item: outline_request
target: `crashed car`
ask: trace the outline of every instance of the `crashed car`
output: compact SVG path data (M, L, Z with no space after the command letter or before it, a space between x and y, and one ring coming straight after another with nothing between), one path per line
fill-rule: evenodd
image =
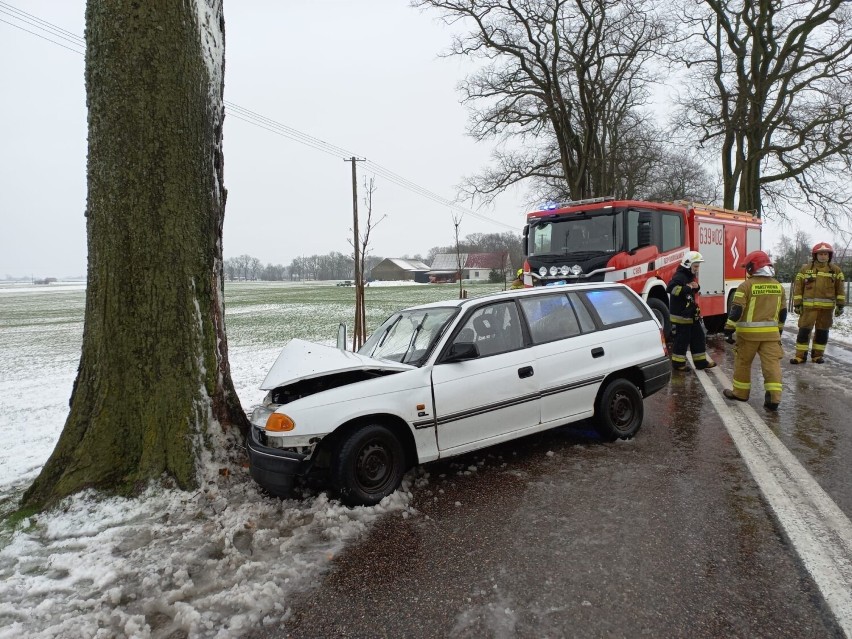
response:
M597 283L508 291L477 298L433 303L402 310L389 317L356 352L295 339L285 346L260 387L268 392L262 404L253 411L247 445L252 478L274 496L288 496L295 480L314 469L322 470L344 503L351 505L374 505L398 488L405 472L415 465L460 454L590 417L605 440L633 438L644 420L643 399L662 388L670 381L671 369L661 325L643 300L623 284Z

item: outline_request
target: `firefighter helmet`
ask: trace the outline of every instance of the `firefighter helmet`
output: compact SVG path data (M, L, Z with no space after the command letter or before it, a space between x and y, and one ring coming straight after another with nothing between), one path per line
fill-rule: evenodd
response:
M704 259L700 252L694 251L689 251L686 255L681 261L680 265L685 268L690 269L694 264L698 264L704 262Z
M833 249L832 245L826 242L820 242L815 245L812 249L812 255L814 259L816 259L816 255L821 252L825 252L829 253L829 261L833 256Z
M764 252L759 250L750 253L745 257L740 267L747 269L745 270L750 274L766 266L771 266L772 262L768 255Z

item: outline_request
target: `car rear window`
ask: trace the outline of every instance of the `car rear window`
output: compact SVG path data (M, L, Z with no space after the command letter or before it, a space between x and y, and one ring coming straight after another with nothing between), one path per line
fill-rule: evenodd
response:
M622 288L612 288L603 290L589 291L584 294L596 312L603 326L608 327L645 320L649 318L648 314L643 308L636 297L630 292Z

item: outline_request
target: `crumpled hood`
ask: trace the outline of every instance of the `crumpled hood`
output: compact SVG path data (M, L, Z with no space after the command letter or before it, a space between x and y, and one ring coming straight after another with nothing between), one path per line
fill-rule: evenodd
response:
M378 370L399 371L410 370L415 366L371 358L352 352L295 338L291 340L283 349L268 373L260 388L264 390L269 390L301 380L319 377L330 374L358 370Z

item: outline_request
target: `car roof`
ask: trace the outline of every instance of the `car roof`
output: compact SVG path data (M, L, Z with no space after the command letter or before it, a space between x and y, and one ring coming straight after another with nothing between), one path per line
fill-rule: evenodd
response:
M551 294L562 291L578 291L611 288L619 288L631 290L626 285L616 282L579 282L550 286L542 286L530 288L500 291L472 298L441 301L424 304L406 308L405 311L440 307L460 307L465 308L503 299L508 296L517 297L523 297L547 294Z

